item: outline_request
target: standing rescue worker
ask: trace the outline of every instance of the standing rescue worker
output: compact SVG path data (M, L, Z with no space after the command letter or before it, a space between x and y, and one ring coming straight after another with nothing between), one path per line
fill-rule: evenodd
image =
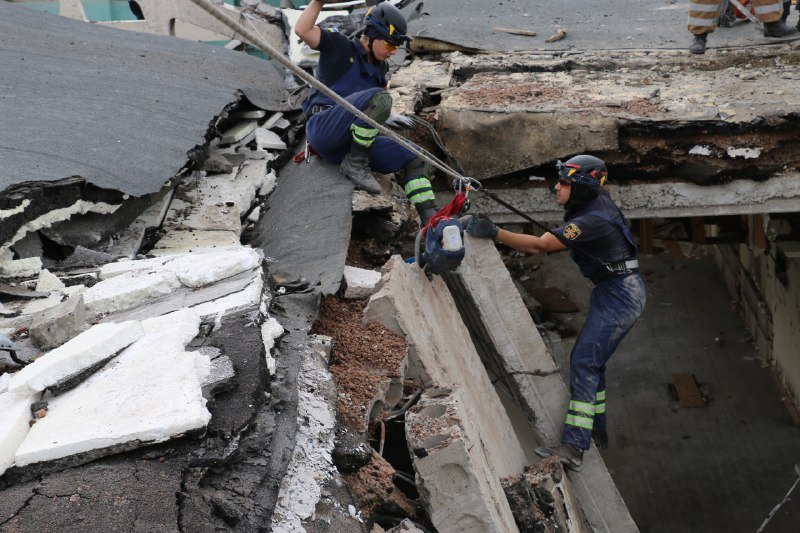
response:
M391 126L414 126L408 117L391 114L392 98L386 91L389 59L401 45L409 42L406 19L397 8L385 2L369 9L365 17L363 29L351 38L332 30L321 28L315 24L324 3L319 0L311 0L295 24L295 33L313 49L319 50L320 56L316 77L336 93L377 122ZM405 195L418 211L423 227L436 212L435 200L430 181L430 166L407 149L386 137L316 89L312 90L301 106L307 117L306 132L308 141L325 161L340 165L340 171L355 183L356 188L375 194L382 191L371 170L383 173L397 173L397 181L404 189Z
M688 22L688 31L694 35L694 40L689 49L692 54L704 54L706 50L707 36L715 30L717 26L722 4L722 0L690 0ZM765 37L774 38L786 37L795 33L795 29L787 26L782 19L783 11L783 0L751 0L750 4L754 6L754 14L764 26L763 33Z
M607 442L605 398L605 371L608 360L644 310L646 295L636 256L638 249L623 214L611 198L606 186L607 170L603 160L589 155L578 155L559 165L558 182L555 186L556 202L565 207L564 225L551 230L540 237L499 229L486 215L474 215L467 224L466 231L476 237L488 237L517 250L530 253L554 252L569 249L571 257L594 288L591 293L588 315L570 356L570 386L571 396L561 444L552 448L542 447L535 450L541 457L556 456L571 469L580 471L584 450L589 449L593 433L600 443Z

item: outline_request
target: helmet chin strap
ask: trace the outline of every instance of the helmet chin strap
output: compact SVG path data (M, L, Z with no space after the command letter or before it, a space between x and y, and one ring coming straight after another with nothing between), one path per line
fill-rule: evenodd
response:
M372 62L376 62L378 61L374 53L373 49L374 37L368 35L369 43L368 49L369 51L369 56Z

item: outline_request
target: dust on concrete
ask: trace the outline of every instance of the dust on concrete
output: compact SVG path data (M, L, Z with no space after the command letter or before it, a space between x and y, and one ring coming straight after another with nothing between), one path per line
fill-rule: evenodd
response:
M377 323L362 325L361 321L367 299L346 301L332 295L322 301L318 319L310 333L330 336L335 342L330 368L338 389L337 413L351 427L359 431L366 431L368 407L377 394L381 383L388 378L401 376L400 367L406 356L407 345L404 339Z
M597 111L621 109L633 116L644 118L658 116L666 111L664 107L646 98L633 97L628 100L612 103L594 98L583 88L585 84L578 84L574 91L568 84L560 85L545 82L529 75L497 73L478 73L460 87L456 97L462 102L470 106L495 108L512 107L522 107L530 111L551 111L554 107L559 106L578 111Z

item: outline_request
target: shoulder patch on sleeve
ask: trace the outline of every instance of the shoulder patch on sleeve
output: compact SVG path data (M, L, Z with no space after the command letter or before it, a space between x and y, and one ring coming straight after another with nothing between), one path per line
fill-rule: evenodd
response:
M571 223L564 227L563 234L567 239L572 240L576 239L582 233L579 227L575 223Z

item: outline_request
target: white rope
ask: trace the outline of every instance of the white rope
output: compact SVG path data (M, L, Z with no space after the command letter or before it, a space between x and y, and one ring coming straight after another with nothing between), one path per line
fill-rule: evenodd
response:
M416 146L406 139L392 131L384 125L377 122L334 92L321 82L293 63L279 51L258 35L253 33L237 21L232 19L226 11L212 4L207 0L190 0L195 4L232 30L241 35L267 53L276 61L307 83L332 99L347 110L383 134L440 170L464 183L470 183L471 179L463 176L422 148Z

